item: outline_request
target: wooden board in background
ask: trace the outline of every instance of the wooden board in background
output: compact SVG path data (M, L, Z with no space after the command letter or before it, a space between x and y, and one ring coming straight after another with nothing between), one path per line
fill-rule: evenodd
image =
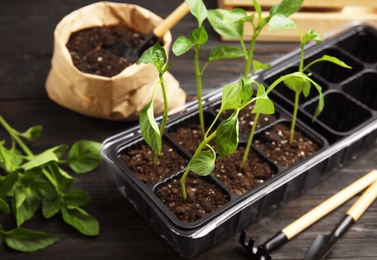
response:
M316 30L320 34L322 35L353 21L377 21L377 1L373 0L360 1L350 0L337 1L309 0L305 0L302 9L290 17L293 20L299 25L303 32L305 32L310 29ZM265 28L259 36L259 41L282 41L287 42L300 40L299 39L298 31L293 29L281 30L275 30L271 31ZM219 0L218 3L219 8L230 9L237 7L243 7L246 11L255 12L251 0ZM245 40L250 40L252 32L250 24L245 24ZM276 0L259 1L264 7L268 7L275 3L280 2ZM352 4L353 6L340 7L340 2L345 2L341 5ZM268 9L265 10L264 15L268 16ZM319 3L322 3L321 7L319 7ZM224 40L229 40L230 39L222 38Z
M342 8L345 6L374 7L377 7L377 1L373 0L304 0L302 7L319 8ZM244 7L252 7L253 5L252 0L220 0L221 4L223 8ZM281 0L259 0L260 5L266 7L270 7L275 4L281 2Z

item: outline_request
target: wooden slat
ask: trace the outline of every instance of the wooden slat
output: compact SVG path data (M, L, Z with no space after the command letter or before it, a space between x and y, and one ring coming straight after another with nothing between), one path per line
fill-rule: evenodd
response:
M352 21L377 21L377 8L352 6L339 9L328 9L324 10L318 9L304 9L289 17L297 23L303 32L313 29L322 35ZM285 41L283 42L299 41L299 36L297 30L292 29L280 30L275 30L271 31L265 28L260 35L258 39L261 41ZM244 40L250 40L252 32L250 24L245 23ZM243 0L219 0L219 8L224 8L222 1L245 1ZM266 16L268 15L268 10L262 14ZM244 8L248 11L253 9ZM351 2L351 0L345 0L343 1ZM222 38L224 40L228 40L230 39Z
M349 6L372 7L377 7L377 0L305 0L302 5L302 7L315 8L342 8L345 6ZM252 7L254 3L250 0L221 0L222 4L225 8L229 8L242 6L245 7L249 6ZM269 7L277 3L281 2L281 0L258 0L261 6Z

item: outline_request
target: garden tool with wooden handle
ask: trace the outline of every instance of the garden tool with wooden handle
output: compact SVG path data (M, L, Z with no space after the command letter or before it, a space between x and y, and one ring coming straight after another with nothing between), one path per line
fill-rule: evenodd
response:
M331 251L335 246L340 239L343 234L348 230L351 225L358 221L358 220L376 198L377 196L377 181L375 181L360 197L352 206L346 213L346 214L331 233L327 235L318 235L314 241L306 256L305 255L305 260L321 260L325 258Z
M185 16L189 12L189 8L186 2L183 2L180 6L175 9L172 13L157 26L154 29L151 34L146 37L142 44L141 44L135 48L131 46L128 42L123 42L117 46L117 52L122 56L132 63L137 61L143 53L145 51L159 41L159 39Z
M255 241L251 238L248 243L245 241L246 235L245 231L241 232L239 241L246 250L250 253L251 259L271 259L270 253L294 237L302 231L347 201L373 183L377 181L377 170L373 170L325 201L280 231L264 243L257 247L254 247Z

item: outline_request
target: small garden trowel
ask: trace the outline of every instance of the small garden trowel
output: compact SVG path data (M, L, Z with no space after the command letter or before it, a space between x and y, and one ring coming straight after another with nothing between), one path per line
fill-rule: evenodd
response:
M331 233L326 235L318 235L314 241L305 258L305 260L320 260L325 258L331 251L335 246L341 237L349 228L353 224L357 221L370 205L377 197L377 181L375 181L360 197L347 212L344 218L339 223Z
M146 37L142 44L141 44L135 48L131 46L128 42L123 42L117 46L117 52L122 56L132 63L136 62L140 57L143 53L145 51L159 41L159 39L185 16L189 12L189 8L186 2L183 2L180 6L175 9L170 15L157 26L154 29L151 34Z

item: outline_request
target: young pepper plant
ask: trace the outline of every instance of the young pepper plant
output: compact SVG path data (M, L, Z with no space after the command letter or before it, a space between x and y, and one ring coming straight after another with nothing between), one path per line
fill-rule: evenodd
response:
M269 101L265 87L251 78L257 70L269 68L270 66L254 60L253 57L256 41L260 33L267 23L277 14L291 15L299 9L304 0L285 0L276 5L272 8L268 17L262 18L262 8L257 1L252 0L257 14L248 15L243 9L235 9L230 11L219 9L209 10L208 15L208 19L212 26L219 34L229 38L240 39L241 47L237 52L237 48L229 46L227 47L232 48L232 52L243 53L246 61L244 74L237 83L226 85L223 90L222 101L219 111L215 119L205 134L203 140L198 147L181 179L182 192L184 200L187 200L185 181L188 174L191 171L201 176L209 175L215 167L216 154L214 149L208 144L210 140L216 137L216 146L220 159L234 152L238 145L238 130L239 126L238 117L239 111L251 103L255 102L252 113L256 113L254 123L240 168L242 169L248 157L252 140L260 113L270 114L274 113L274 105L270 99ZM251 23L253 30L249 50L246 49L244 42L244 27L246 22ZM229 109L235 111L227 119L220 123L216 130L212 130L221 113ZM258 90L254 99L252 84L256 85ZM207 147L210 150L202 150Z
M289 18L283 15L277 15L270 20L269 29L295 28L299 31L300 39L300 58L298 71L285 75L274 81L266 92L268 93L277 85L282 82L290 89L295 92L294 105L290 133L289 143L292 145L294 140L295 130L295 125L296 125L299 102L301 94L305 97L308 97L310 93L312 84L315 87L318 93L318 102L316 110L313 116L313 121L315 121L318 116L322 111L324 107L324 100L321 86L312 79L310 78L311 74L306 72L308 68L317 63L325 61L333 63L344 68L351 69L351 67L342 61L335 57L327 55L325 55L310 62L308 65L304 66L305 54L305 47L309 42L313 41L317 44L321 42L321 39L318 33L313 30L310 30L304 34L302 34L300 27L293 21Z
M167 64L167 56L164 48L163 48L158 41L156 44L145 51L142 55L137 62L137 64L153 64L158 71L159 77L159 82L158 82L161 86L163 98L164 109L161 123L159 128L156 121L154 113L154 98L156 87L154 90L150 102L144 107L140 113L140 128L141 134L148 145L155 151L154 164L155 166L157 164L157 160L159 155L161 155L162 145L162 139L168 119L168 102L165 84L164 79L164 73L170 68L172 64Z
M270 10L269 14L265 17L262 16L262 9L258 1L253 0L253 4L255 12L249 15L248 15L244 9L238 8L231 10L218 9L210 10L208 16L209 21L216 32L225 37L231 39L238 39L242 49L245 54L245 65L243 77L240 79L246 81L255 74L258 70L270 68L270 64L265 64L254 59L255 48L258 37L262 31L270 21L272 19L281 15L287 17L297 12L304 0L284 0L281 2L274 5ZM273 102L265 98L263 99L257 100L254 108L251 113L255 114L254 120L240 167L241 170L246 162L249 155L250 149L260 114L270 114L274 113ZM246 22L251 25L252 31L249 47L247 50L244 39L244 30ZM274 19L275 23L279 23L279 19Z
M215 149L208 143L216 137L216 148L220 158L221 159L235 151L238 145L239 139L239 124L238 117L239 111L253 102L257 102L261 100L268 100L268 97L265 95L264 86L250 79L247 83L242 80L239 82L225 85L223 89L221 106L215 118L210 126L207 130L202 141L197 148L186 169L182 176L180 181L183 199L187 201L186 182L186 178L191 171L200 176L208 176L214 169L217 156ZM214 127L220 116L225 110L233 110L233 112L227 119L223 121L214 130ZM252 98L252 91L249 90L251 84L256 84L258 87L258 92L256 97ZM264 104L262 102L257 104Z
M186 0L192 15L196 18L198 25L192 32L190 38L183 36L178 37L174 43L172 49L173 53L177 56L180 56L187 52L192 48L194 49L194 63L197 88L197 95L199 114L199 121L201 130L204 135L205 131L205 126L203 110L202 97L203 90L202 77L208 65L217 60L239 58L244 56L244 51L234 47L223 45L216 46L211 51L207 62L202 67L199 58L201 47L207 43L208 39L208 33L202 23L207 19L208 10L202 0Z
M33 217L37 210L41 207L43 216L48 219L60 212L64 221L85 235L92 236L99 235L99 221L82 208L91 199L85 191L71 189L75 179L58 165L66 164L76 173L86 173L96 168L100 161L99 149L100 143L84 140L78 141L70 148L66 145L61 145L48 149L35 156L23 140L32 141L40 137L42 126L35 126L22 133L12 128L0 115L0 123L10 136L11 144L8 148L4 139L0 143L0 168L3 173L0 177L0 212L7 214L13 213L17 227L11 230L6 231L0 222L0 241L4 239L6 244L12 249L24 252L30 252L44 248L58 241L58 237L52 234L23 228L22 226L25 222ZM63 155L67 155L65 160Z

